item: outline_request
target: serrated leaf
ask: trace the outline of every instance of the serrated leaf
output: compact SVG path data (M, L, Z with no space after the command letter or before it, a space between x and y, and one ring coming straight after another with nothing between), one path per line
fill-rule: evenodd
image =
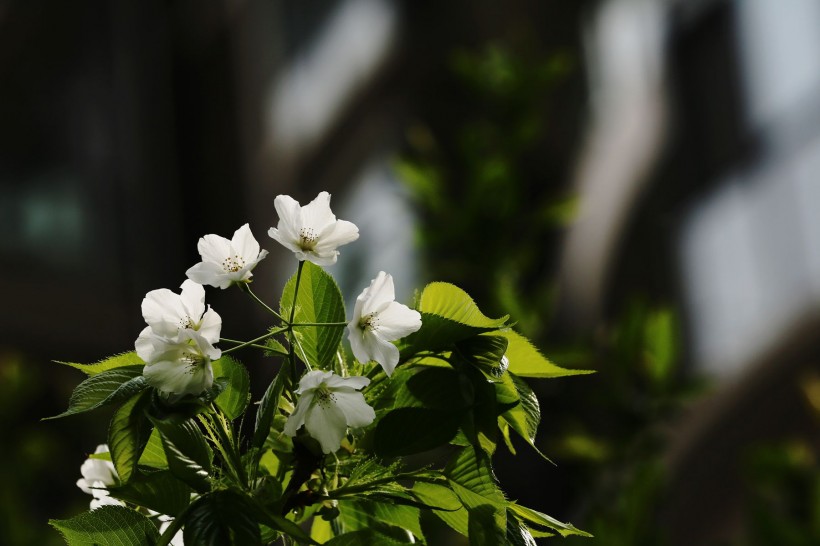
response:
M520 521L518 519L512 511L508 509L507 514L506 543L510 546L537 546L535 539L529 529Z
M427 367L411 370L407 379L398 388L395 397L395 407L420 407L457 412L463 411L471 401L464 398L471 398L471 393L462 393L462 389L469 389L463 383L458 372L451 368Z
M551 462L537 447L535 443L536 435L540 421L540 406L536 395L525 381L511 373L507 373L503 378L503 387L514 389L518 399L518 404L503 413L500 417L532 447L545 459ZM498 385L496 391L499 392Z
M509 315L494 319L487 317L482 313L469 295L461 289L452 284L441 282L435 282L427 285L420 296L419 311L440 316L455 322L476 328L485 329L495 329L503 327L507 322Z
M202 496L195 500L186 513L183 535L185 544L190 544L200 546L250 546L261 544L261 538L259 525L252 515L254 510L248 498L234 490L219 490Z
M433 514L457 532L465 536L468 536L468 514L457 495L448 487L443 485L418 481L413 485L412 493L419 501L429 505L439 507L439 510L433 510Z
M206 492L211 488L208 479L211 472L212 452L199 428L193 419L188 419L179 423L152 419L153 423L160 432L164 451L171 472L178 478L192 487L199 492Z
M424 537L419 520L420 516L420 509L412 506L395 504L383 501L357 500L339 500L339 506L340 514L339 518L345 532L371 528L377 529L383 526L395 526L410 532L417 538L423 541Z
M497 546L503 544L508 544L506 540L506 529L507 525L506 516L503 520L504 527L500 527L501 520L497 516L498 512L498 508L491 504L483 504L468 509L468 528L469 532L468 536L470 546Z
M150 436L152 427L145 414L145 410L150 400L150 391L144 391L133 396L115 412L109 425L108 436L108 445L112 460L122 484L128 483L136 468L137 463Z
M144 361L138 356L135 351L131 351L112 356L95 363L89 364L83 364L70 362L54 361L57 363L75 368L90 376L113 369L127 366L138 365L145 365Z
M294 316L294 323L318 323L345 322L345 310L342 295L334 279L320 267L306 261L302 265L301 275ZM310 366L326 370L330 367L343 334L343 326L295 326L294 333L299 341L296 353L302 361L307 360ZM281 317L290 318L297 276L293 275L284 288L280 304Z
M167 470L148 474L137 474L125 485L109 489L110 494L115 498L144 507L159 513L175 517L179 515L190 503L191 489L175 477L171 472Z
M249 375L245 366L230 356L226 355L212 363L215 378L224 378L228 381L224 389L214 400L216 404L225 414L229 419L236 419L243 414L248 404L250 395L249 389L250 385Z
M468 511L477 510L485 510L482 506L489 505L493 507L492 518L497 529L506 529L506 510L507 501L496 483L492 470L489 456L482 450L468 447L461 450L448 464L445 472L454 491Z
M86 379L75 388L70 398L68 410L56 416L46 418L45 420L55 419L93 410L106 405L117 403L129 398L147 387L145 380L142 374L143 366L125 366L96 374Z
M594 373L592 370L564 369L554 364L541 354L526 337L510 329L499 331L497 335L505 337L508 341L506 356L509 362L508 371L522 377L543 378L553 378Z
M589 537L593 536L585 531L580 530L568 523L564 523L552 517L535 510L510 502L508 506L511 511L526 524L530 527L536 526L545 527L556 531L564 537L574 535Z
M61 533L69 546L142 546L155 544L159 536L157 529L150 519L129 508L118 506L107 505L65 520L50 520L49 524Z
M422 324L419 330L403 339L400 346L401 362L421 351L439 351L450 347L455 343L470 338L479 334L496 330L496 327L477 327L465 324L431 313L421 312L421 318Z

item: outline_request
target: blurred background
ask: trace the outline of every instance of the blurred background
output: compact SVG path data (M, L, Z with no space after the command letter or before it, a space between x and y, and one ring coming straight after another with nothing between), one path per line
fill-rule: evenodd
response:
M542 426L536 443L557 465L548 464L524 444L496 456L497 472L510 497L596 534L596 539L565 539L567 543L614 545L820 545L820 54L820 3L813 0L508 0L411 1L407 0L0 0L0 484L0 544L61 544L45 522L84 510L89 500L74 484L85 456L104 440L108 413L39 422L63 409L81 373L50 361L90 362L130 348L143 325L139 305L147 290L177 287L197 258L196 241L207 232L228 237L246 221L270 256L256 269L255 290L272 302L296 263L265 234L277 222L272 199L285 192L306 203L322 190L331 191L336 215L358 224L362 235L330 270L351 300L380 269L393 273L401 300L430 280L447 280L467 290L490 317L511 312L521 330L560 366L597 369L596 375L531 383L541 399ZM265 318L237 292L209 290L208 301L223 317L226 337L243 337L263 331ZM247 356L257 400L273 373L272 362Z

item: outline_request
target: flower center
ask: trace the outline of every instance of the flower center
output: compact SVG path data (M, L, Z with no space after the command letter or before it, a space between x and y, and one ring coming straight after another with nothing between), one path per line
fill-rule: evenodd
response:
M331 404L336 402L336 398L332 391L326 387L326 386L322 385L317 388L314 396L318 404L324 408L328 407Z
M304 227L300 230L299 235L299 247L304 251L310 251L314 249L319 238L318 234L311 228Z
M202 364L204 362L205 358L195 354L187 353L180 358L181 364L186 367L185 373L189 375L193 375L197 373L198 369Z
M222 263L222 266L225 271L229 273L233 273L237 272L242 269L245 265L245 261L242 257L237 255L227 257Z
M378 314L374 312L364 316L360 319L359 323L359 327L364 330L369 331L374 331L378 330L379 326Z
M197 330L197 325L190 317L186 315L185 317L180 319L179 324L179 329L192 329Z

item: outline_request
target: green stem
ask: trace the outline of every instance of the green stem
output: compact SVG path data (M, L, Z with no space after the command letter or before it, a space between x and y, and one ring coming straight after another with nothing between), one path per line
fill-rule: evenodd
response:
M295 388L297 379L296 375L295 352L295 334L293 331L293 326L297 301L304 261L300 261L298 266L290 315L287 327L290 339L289 350L289 359L291 363L291 387Z
M293 327L308 326L321 327L326 326L341 327L349 325L347 322L329 322L327 323L292 323L291 326Z
M239 286L260 305L266 310L272 314L281 321L285 322L284 321L283 317L269 306L254 293L251 289L249 283L243 283Z
M280 333L287 331L287 327L274 329L263 335L248 341L244 342L239 341L226 338L220 338L221 341L232 343L238 343L238 345L222 351L223 355L247 346L255 346L257 342L262 341ZM267 347L261 346L263 348L267 349Z
M223 459L233 475L235 480L242 486L242 488L247 490L248 486L248 479L243 466L234 441L233 434L228 429L228 425L223 415L218 409L214 403L211 406L213 412L210 416L211 425L215 429L216 435L219 441L215 443L221 454Z

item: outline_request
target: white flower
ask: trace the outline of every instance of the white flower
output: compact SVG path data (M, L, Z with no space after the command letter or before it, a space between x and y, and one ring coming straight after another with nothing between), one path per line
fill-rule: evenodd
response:
M236 231L230 241L220 236L213 234L206 235L199 240L197 248L203 260L187 270L186 275L192 280L200 284L213 286L224 289L234 283L249 282L252 275L251 271L267 254L267 250L262 250L250 231L249 225L245 224Z
M187 328L198 331L211 344L219 342L222 319L217 313L204 303L205 297L205 290L201 285L187 279L181 286L181 294L177 294L167 289L161 289L150 291L142 301L142 315L154 334L171 339L176 339L180 331Z
M351 222L336 219L330 208L330 194L322 191L312 202L303 207L294 199L285 195L280 195L275 198L274 204L280 219L276 228L269 228L268 235L293 252L300 261L307 260L319 266L335 264L339 253L336 247L352 242L358 238L358 228Z
M285 424L284 431L288 436L295 436L298 429L303 425L310 436L319 442L325 454L337 451L348 427L362 427L372 423L375 418L375 412L366 402L363 395L358 390L368 385L371 380L359 376L344 378L329 371L310 371L303 376L296 391L300 396L294 411Z
M149 326L144 329L135 343L137 353L146 363L143 372L148 384L165 393L175 395L198 394L211 387L214 379L211 361L221 357L221 351L215 347L196 330L182 328L175 339L171 339L156 335Z
M93 496L93 498L90 503L90 509L93 510L104 505L125 505L122 502L110 496L107 488L119 484L119 477L112 462L108 460L92 458L88 458L81 466L81 473L83 477L76 482L77 486L84 492ZM94 454L107 453L109 450L107 444L102 444L97 446Z
M348 326L349 334L348 336L354 356L361 362L377 361L389 377L399 361L399 351L392 342L417 331L421 326L421 314L395 301L393 280L390 275L382 271L357 298L352 319Z

